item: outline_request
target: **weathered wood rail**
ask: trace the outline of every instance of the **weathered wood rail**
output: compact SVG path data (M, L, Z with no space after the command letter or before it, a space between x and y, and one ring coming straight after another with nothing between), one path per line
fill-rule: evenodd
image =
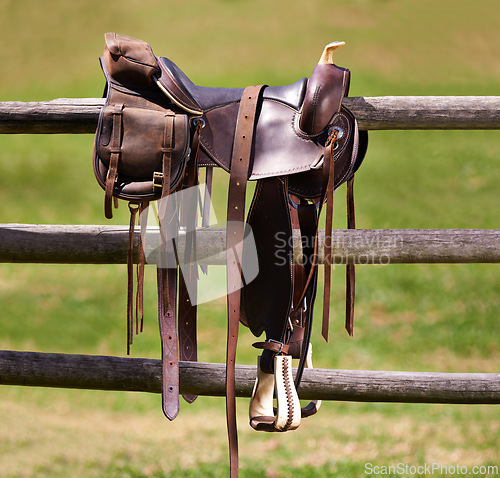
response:
M356 97L346 98L344 104L355 114L360 128L365 130L412 129L500 129L500 96L416 96L412 97L396 96L386 96L384 97ZM0 102L0 133L93 133L96 129L98 114L105 100L98 98L70 99L61 98L56 100L37 102Z
M490 373L436 373L346 370L306 369L301 382L300 397L306 400L312 399L380 402L486 404L500 404L500 374ZM0 384L48 387L161 393L161 361L151 359L4 351L0 351ZM180 393L187 394L221 396L225 395L225 364L180 362ZM236 396L250 398L256 374L256 366L236 365Z
M305 371L300 393L303 399L434 403L500 403L500 374L481 374L363 371L315 369ZM333 250L336 263L389 264L408 263L500 263L500 230L448 229L444 230L335 230L333 238ZM161 389L161 364L157 360L6 351L0 351L0 384L33 386L137 391L159 393ZM362 130L441 130L500 129L500 97L412 97L348 97L345 103L354 113ZM126 263L127 227L105 226L75 226L0 224L0 262L22 263ZM82 134L94 132L104 99L85 98L32 102L0 102L0 133L70 133ZM224 394L225 367L221 364L180 363L181 393L219 396ZM200 263L213 264L224 263L224 230L199 230ZM237 371L237 396L250 396L256 372L254 366L238 366ZM324 233L320 237L319 261L323 262ZM134 246L137 252L139 237L136 233Z
M332 240L333 257L336 263L378 264L415 263L500 263L500 229L388 229L360 230L334 230ZM0 263L76 263L83 264L126 263L126 253L128 245L128 226L0 224ZM200 264L225 264L225 229L201 229L197 229L197 253ZM319 262L324 263L324 230L319 235ZM300 261L299 231L295 231L295 260ZM134 238L135 260L138 256L140 236L137 231ZM181 256L184 249L184 233L180 231L178 249ZM158 237L158 232L154 229L147 234ZM149 263L155 263L156 256L149 257Z

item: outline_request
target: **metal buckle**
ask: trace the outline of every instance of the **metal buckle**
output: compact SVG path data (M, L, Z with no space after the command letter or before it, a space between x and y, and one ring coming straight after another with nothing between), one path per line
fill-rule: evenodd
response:
M154 172L153 175L153 188L163 188L163 173L161 172Z
M284 343L281 342L273 339L268 339L267 342L271 342L276 343L281 345L280 350L276 353L282 353L283 347L284 347Z

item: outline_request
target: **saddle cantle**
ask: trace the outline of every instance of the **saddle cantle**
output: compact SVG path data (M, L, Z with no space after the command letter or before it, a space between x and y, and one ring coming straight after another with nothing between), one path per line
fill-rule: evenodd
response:
M349 89L350 71L333 64L332 53L342 42L329 44L309 79L304 78L290 85L240 88L215 88L196 85L168 58L156 57L147 42L109 32L105 37L105 49L100 61L106 80L106 102L100 114L94 145L94 171L98 182L105 191L105 215L112 217L113 201L117 198L129 201L131 220L128 268L127 345L131 344L134 330L132 241L137 212L143 214L149 201L168 198L170 194L197 185L200 168L205 168L209 186L213 167L221 167L230 174L226 234L228 290L228 328L226 398L231 474L235 476L238 470L235 406L235 357L239 322L248 327L256 337L265 332L265 340L253 344L263 352L258 360L258 374L250 406L250 425L256 430L285 431L297 428L302 417L314 414L321 404L315 401L301 409L297 392L304 367L312 367L310 339L318 276L318 220L326 204L325 261L325 280L322 334L327 339L330 288L331 238L334 190L347 181L348 201L348 227L354 227L353 182L367 149L367 133L358 130L356 118L341 104ZM180 274L177 261L172 265L160 260L158 267L158 304L163 366L163 411L169 419L175 418L179 409L178 360L196 360L196 308L187 292L196 282L198 268L195 260ZM168 222L174 244L178 228L196 229L197 203L191 209L171 201L159 213L160 226ZM249 225L253 233L259 268L258 276L239 289L249 256L243 241ZM354 296L354 265L348 265L346 327L352 335ZM258 182L246 222L244 217L246 185L250 179ZM142 315L142 277L144 266L144 251L141 245L138 269L138 312ZM295 263L293 256L293 230L301 232L303 262ZM294 382L291 370L292 357L300 360ZM160 241L160 255L168 255L166 237ZM191 235L188 246L192 252L196 249L195 235ZM277 399L277 408L273 408L273 393ZM183 396L190 403L196 396Z

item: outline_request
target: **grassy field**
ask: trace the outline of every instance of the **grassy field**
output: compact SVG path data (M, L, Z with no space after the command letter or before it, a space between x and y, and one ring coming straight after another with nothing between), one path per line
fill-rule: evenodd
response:
M480 0L475 3L421 0L289 1L247 1L209 0L193 2L113 0L72 2L0 0L0 100L38 101L62 97L100 97L104 84L98 61L105 31L115 31L148 40L156 53L172 58L197 83L209 85L287 84L311 73L325 43L343 39L348 45L337 52L336 62L353 70L351 96L416 95L499 95L500 62L498 58L500 5L492 0ZM180 416L170 424L163 418L159 395L4 387L0 388L0 477L105 477L226 476L228 471L224 405L222 399L201 397L191 407L183 403ZM313 336L317 366L332 368L458 372L499 372L500 271L497 265L368 265L358 268L355 338L347 337L342 325L343 269L334 270L331 342L324 345L317 330ZM238 400L242 477L338 476L349 477L369 476L366 464L383 465L435 463L466 466L500 464L500 409L496 406L458 406L326 402L318 415L304 422L298 431L288 434L257 434L247 426L247 400ZM356 180L357 220L359 228L498 228L500 133L496 131L371 132L369 152ZM119 266L0 265L0 348L49 352L124 355L125 267ZM0 138L0 182L1 222L56 224L104 224L103 193L92 176L90 135L5 135ZM225 361L225 301L217 301L200 307L200 361ZM147 270L145 330L132 346L133 357L160 357L156 320L154 270ZM238 362L255 363L251 334L242 330ZM215 189L218 217L224 218L225 176L219 175ZM344 227L343 187L336 198L335 227ZM123 205L110 224L127 224L127 208Z

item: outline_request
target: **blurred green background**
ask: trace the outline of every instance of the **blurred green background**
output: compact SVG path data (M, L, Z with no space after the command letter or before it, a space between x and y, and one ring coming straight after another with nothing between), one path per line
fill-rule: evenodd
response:
M145 0L58 2L54 0L0 0L0 101L38 101L64 97L101 97L104 81L98 62L105 32L114 31L147 40L156 54L173 59L196 83L211 86L245 86L251 84L285 85L310 74L326 42L343 39L348 44L336 53L336 63L352 70L351 96L430 95L498 95L500 91L499 31L500 3L490 0L470 2L420 0L286 1L211 0L184 2ZM2 387L0 391L0 476L157 476L226 476L228 471L223 399L200 397L192 406L182 405L181 414L172 424L163 419L159 397L143 394ZM335 271L330 344L321 342L318 330L313 334L316 367L455 372L498 372L499 344L500 271L497 265L412 265L358 266L355 337L349 338L343 329L344 270L338 266ZM325 403L319 415L306 421L297 432L283 435L256 434L247 426L247 400L238 400L242 476L366 476L365 462L379 465L436 463L465 465L500 464L500 410L494 406L467 406ZM355 181L358 228L498 228L499 131L372 131L368 155ZM0 271L0 349L71 353L125 355L125 266L1 264ZM103 218L103 193L92 175L92 135L1 135L0 140L0 194L2 223L79 224L128 224L128 213L124 203L111 223ZM205 304L200 311L200 361L225 361L225 300ZM159 358L154 270L147 270L145 332L134 341L132 356ZM238 362L254 364L253 337L245 329L240 340ZM215 187L216 213L223 219L227 177L220 174ZM344 227L344 187L335 198L335 226Z

